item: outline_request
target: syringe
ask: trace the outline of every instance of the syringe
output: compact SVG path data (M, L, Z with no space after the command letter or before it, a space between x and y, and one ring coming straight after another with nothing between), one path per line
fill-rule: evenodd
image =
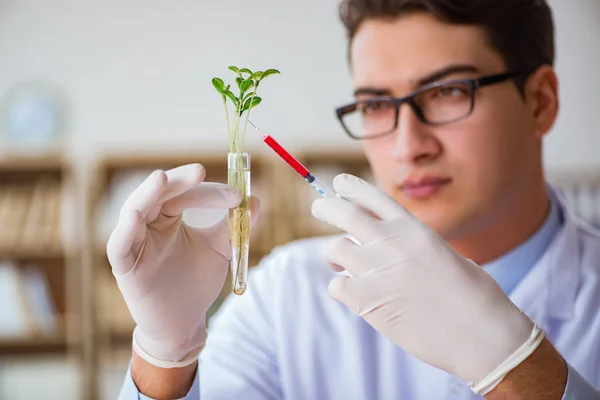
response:
M336 196L336 193L321 181L313 174L301 163L288 152L269 134L263 132L250 121L248 121L262 136L263 141L270 147L300 175L302 176L304 180L312 186L322 196Z

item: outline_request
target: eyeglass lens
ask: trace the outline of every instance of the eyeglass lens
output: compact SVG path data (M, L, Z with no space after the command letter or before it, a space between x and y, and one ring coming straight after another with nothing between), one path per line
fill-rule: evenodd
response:
M418 94L413 97L413 103L420 111L425 123L434 124L442 124L452 122L466 117L471 113L473 102L472 87L466 82L454 82L431 88ZM395 128L398 119L393 99L385 97L377 97L375 98L358 100L355 107L349 109L342 118L342 122L353 137L370 137L383 135L392 132Z

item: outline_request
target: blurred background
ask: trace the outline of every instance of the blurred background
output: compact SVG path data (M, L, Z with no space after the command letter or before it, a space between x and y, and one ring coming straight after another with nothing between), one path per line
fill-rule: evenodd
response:
M222 104L210 81L215 75L231 82L234 76L226 67L232 64L254 70L276 68L283 74L266 79L259 92L265 101L254 111L252 120L275 136L328 183L339 171L372 178L358 146L346 137L334 116L333 108L351 99L344 32L337 18L337 1L307 0L299 2L268 0L185 1L133 0L0 0L0 399L116 399L128 365L133 324L118 292L105 255L105 245L126 196L153 170L199 161L207 167L209 180L226 180L227 130ZM557 26L557 68L561 81L562 111L555 129L546 141L546 166L550 180L561 188L579 215L600 227L600 136L598 128L600 109L600 2L596 0L551 0ZM310 203L316 198L308 186L269 152L257 136L248 136L247 148L252 154L252 191L262 198L264 215L251 236L252 264L276 246L301 237L329 233L326 227L309 217ZM217 216L188 212L185 221L199 225ZM231 287L226 283L222 297L228 295Z

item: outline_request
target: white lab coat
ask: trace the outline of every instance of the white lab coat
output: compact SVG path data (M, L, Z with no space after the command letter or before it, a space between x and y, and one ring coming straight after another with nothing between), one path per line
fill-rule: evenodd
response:
M455 378L412 357L372 328L361 318L328 295L327 286L334 273L322 259L323 238L301 240L278 248L252 271L247 294L228 298L216 319L211 320L208 343L200 358L199 376L186 399L197 398L199 391L203 400L223 399L350 400L462 400L481 399ZM576 386L564 400L596 399L600 397L588 384L600 389L600 234L566 210L563 199L558 198L564 217L564 224L540 260L521 281L510 296L514 303L542 327L551 341L570 364L569 383ZM120 399L138 398L136 389L129 376Z

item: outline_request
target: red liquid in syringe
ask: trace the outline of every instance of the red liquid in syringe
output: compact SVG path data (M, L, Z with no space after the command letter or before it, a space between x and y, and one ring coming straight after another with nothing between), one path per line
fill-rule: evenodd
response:
M280 145L274 138L258 129L252 122L248 121L262 137L264 142L282 158L289 165L299 174L303 177L304 180L318 192L321 196L334 196L337 194L333 191L313 174L303 165Z
M305 178L310 174L309 170L290 154L273 138L269 135L263 133L263 141L270 147L283 159L296 171L304 178Z

